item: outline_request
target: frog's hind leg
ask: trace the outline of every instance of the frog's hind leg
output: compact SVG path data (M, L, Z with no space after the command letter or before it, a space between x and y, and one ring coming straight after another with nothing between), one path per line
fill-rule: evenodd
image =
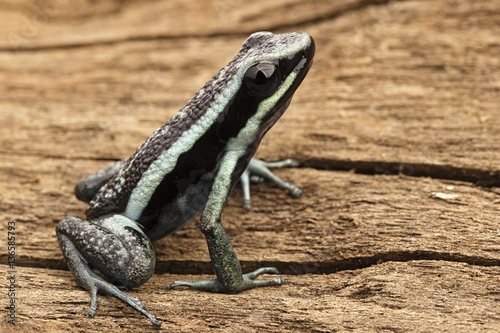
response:
M97 275L91 268L96 268L103 274L127 287L136 287L147 281L154 274L155 258L153 247L149 239L133 220L121 215L111 215L104 218L88 221L69 216L63 219L57 226L56 230L61 249L70 269L79 285L90 292L91 300L91 306L88 314L93 318L97 309L97 293L101 291L118 298L146 316L156 325L160 325L154 316L147 312L143 304L136 298L131 297L119 290L116 286Z
M268 162L253 158L252 158L246 170L242 175L240 179L243 189L243 207L247 209L251 208L250 185L250 180L255 176L261 179L266 179L276 184L281 188L288 190L292 197L299 197L303 192L297 187L284 181L274 174L270 169L274 168L293 167L299 166L295 160L290 159L274 162Z
M95 173L88 176L81 180L75 187L75 194L78 199L84 202L89 203L99 191L121 168L124 164L125 160L121 160L106 168L100 170Z

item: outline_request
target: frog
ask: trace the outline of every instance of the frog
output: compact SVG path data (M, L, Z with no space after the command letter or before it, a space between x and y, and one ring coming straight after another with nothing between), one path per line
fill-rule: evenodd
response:
M90 293L89 317L95 317L98 304L98 292L107 294L124 302L150 319L153 325L159 326L160 322L150 313L139 299L122 292L142 285L154 275L156 261L153 243L177 230L199 215L201 231L205 238L215 274L215 279L196 281L175 281L166 287L170 289L183 286L209 292L232 294L249 289L284 284L284 278L255 279L262 274L280 274L276 267L263 267L245 274L223 227L221 219L222 211L232 189L240 179L243 186L244 208L250 208L249 184L252 175L270 179L295 197L301 195L301 189L278 178L270 169L277 167L297 166L293 160L267 162L253 158L263 137L283 114L290 104L292 97L310 69L315 51L315 42L305 31L276 34L269 32L255 32L245 40L236 56L197 92L182 109L144 141L130 158L120 161L81 180L74 188L77 198L87 203L84 219L67 215L56 225L56 233L63 256L78 285Z

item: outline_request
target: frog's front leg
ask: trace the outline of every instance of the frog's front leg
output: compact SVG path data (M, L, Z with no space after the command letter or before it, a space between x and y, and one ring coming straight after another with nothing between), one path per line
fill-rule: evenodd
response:
M147 312L143 304L136 298L131 297L119 290L116 286L97 275L91 268L95 268L108 277L119 282L122 286L130 288L138 286L147 281L154 274L155 258L153 247L149 239L133 220L121 215L111 215L98 219L88 221L69 216L63 219L57 226L56 230L60 246L70 269L75 277L77 284L90 292L91 298L91 306L88 314L93 318L97 309L97 293L100 291L116 297L148 317L154 325L160 325L153 315Z
M274 168L293 167L299 166L295 160L290 159L274 162L267 162L254 158L252 158L247 168L240 178L243 190L243 207L247 209L251 208L250 185L250 178L254 175L263 179L266 179L276 184L281 188L288 190L292 197L299 197L303 192L297 187L284 181L274 174L270 169Z
M284 283L283 278L276 278L269 280L253 280L258 276L265 273L276 274L280 274L276 267L266 267L247 274L242 274L241 266L232 247L221 223L221 215L223 206L227 199L231 185L231 175L234 170L238 158L229 153L225 157L224 161L216 177L206 205L201 217L201 230L205 236L207 243L212 263L216 274L216 278L212 280L197 281L193 282L183 281L175 281L167 287L171 289L178 286L186 286L205 291L221 293L236 293L244 290L262 286L279 285Z

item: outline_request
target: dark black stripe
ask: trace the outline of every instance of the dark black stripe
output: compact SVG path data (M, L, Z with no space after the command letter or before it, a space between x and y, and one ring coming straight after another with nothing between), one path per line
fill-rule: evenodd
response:
M170 148L175 141L186 131L204 115L209 106L222 89L226 87L228 82L237 70L242 57L241 51L228 65L223 77L218 73L209 81L204 86L205 93L202 94L198 93L192 98L184 108L184 115L180 118L178 114L168 121L162 128L168 126L170 130L162 136L155 137L155 140L143 143L136 151L124 164L123 168L127 168L128 172L123 176L126 180L117 196L111 200L99 194L95 197L95 202L87 207L86 215L89 219L96 218L103 215L113 213L120 213L124 211L126 207L131 193L137 185L143 174L156 159L160 156L162 152ZM114 188L119 181L118 177L113 177L104 187L100 193L104 193L107 188Z
M147 224L153 220L165 205L184 195L189 186L198 182L202 176L215 170L218 169L222 155L229 140L238 135L241 129L245 127L248 119L255 114L260 101L254 99L241 90L226 107L214 123L200 139L195 143L191 149L179 156L178 162L175 167L162 181L156 189L151 198L149 203L143 212L140 222L147 228ZM251 156L247 156L248 161L240 161L245 166L235 171L240 174L244 171L246 165L253 154L252 149L248 149Z

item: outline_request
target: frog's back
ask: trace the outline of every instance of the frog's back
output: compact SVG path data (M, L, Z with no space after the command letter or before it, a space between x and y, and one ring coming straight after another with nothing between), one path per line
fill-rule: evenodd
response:
M234 80L234 75L239 69L244 53L240 52L235 58L216 75L173 117L149 137L124 164L120 170L99 192L87 206L86 214L89 219L116 213L123 214L139 222L147 228L160 214L164 214L169 208L172 213L177 210L176 203L190 206L190 214L182 214L184 220L190 218L202 208L206 200L206 193L218 165L218 161L228 139L235 135L243 119L232 119L225 115L228 97L234 93L226 88L232 86L229 81ZM232 126L227 126L227 122L233 122ZM188 193L189 189L195 193Z

